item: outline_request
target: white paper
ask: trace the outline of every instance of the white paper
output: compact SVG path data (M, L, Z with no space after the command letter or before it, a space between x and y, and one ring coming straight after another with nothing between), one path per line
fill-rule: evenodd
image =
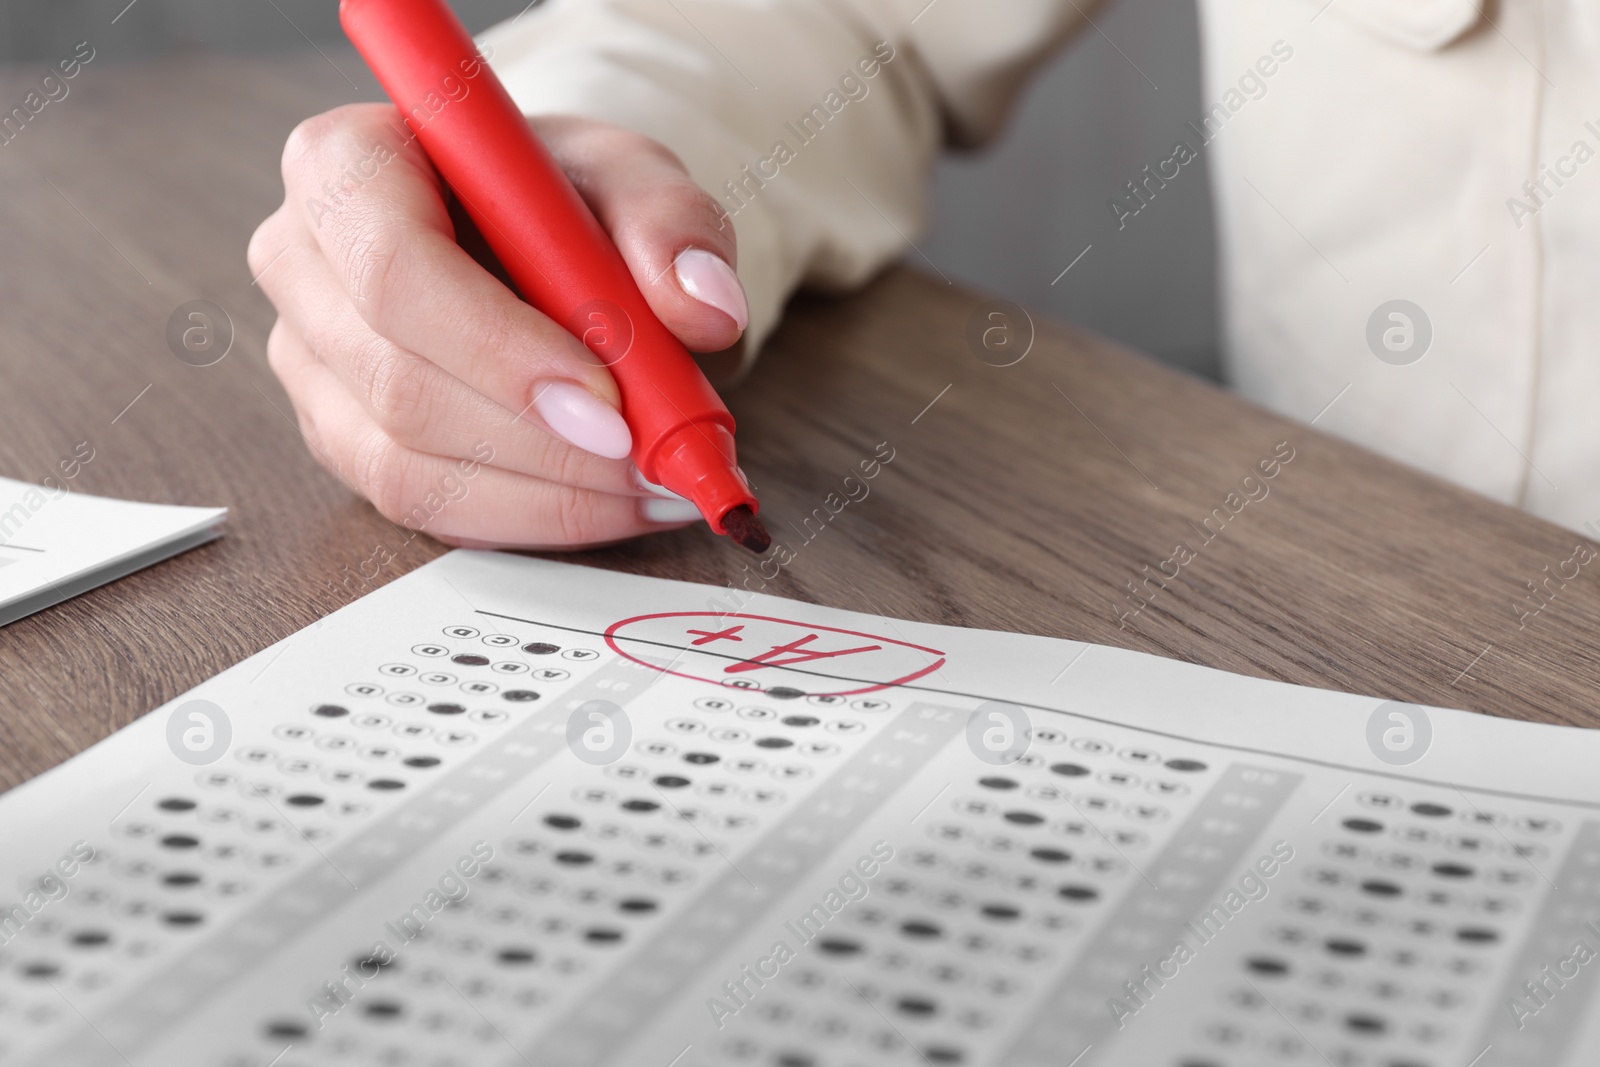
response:
M0 477L0 627L218 537L227 509L150 504L98 497Z
M1600 734L1271 683L1103 646L891 620L779 599L488 553L452 552L233 668L0 800L0 897L15 897L0 932L0 1062L19 1065L598 1064L658 1067L716 1064L1396 1065L1580 1067L1600 1049Z

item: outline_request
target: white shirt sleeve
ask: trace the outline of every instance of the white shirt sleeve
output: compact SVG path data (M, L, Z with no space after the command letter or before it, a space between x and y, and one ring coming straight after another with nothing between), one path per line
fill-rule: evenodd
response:
M683 160L693 177L723 205L738 235L738 272L751 304L741 370L773 328L790 293L800 284L832 290L857 286L900 253L925 225L928 207L927 175L942 144L974 145L995 132L1029 72L1083 20L1091 0L853 0L547 0L483 36L492 64L526 114L578 114L610 122L660 140Z

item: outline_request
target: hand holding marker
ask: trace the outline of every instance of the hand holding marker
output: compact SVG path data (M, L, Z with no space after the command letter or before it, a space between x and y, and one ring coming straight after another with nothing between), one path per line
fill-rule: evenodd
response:
M443 0L341 0L340 17L345 30L403 116L448 79L468 78L476 87L414 132L421 145L526 300L581 340L608 368L619 386L623 416L633 433L632 460L646 478L692 501L714 530L759 553L770 547L770 537L755 514L760 508L736 465L732 418L688 352L652 312L615 246L482 58L461 23Z

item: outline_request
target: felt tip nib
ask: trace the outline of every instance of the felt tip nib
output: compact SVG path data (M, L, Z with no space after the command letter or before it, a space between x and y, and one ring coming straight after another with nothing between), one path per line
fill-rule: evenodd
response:
M740 505L733 508L722 517L722 524L725 532L736 542L758 554L765 552L771 546L771 537L749 506Z

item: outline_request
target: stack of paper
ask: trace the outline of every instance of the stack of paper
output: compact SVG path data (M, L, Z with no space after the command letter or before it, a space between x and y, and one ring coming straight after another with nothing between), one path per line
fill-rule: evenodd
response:
M147 504L90 496L67 490L0 478L0 625L4 625L218 537L227 509Z

